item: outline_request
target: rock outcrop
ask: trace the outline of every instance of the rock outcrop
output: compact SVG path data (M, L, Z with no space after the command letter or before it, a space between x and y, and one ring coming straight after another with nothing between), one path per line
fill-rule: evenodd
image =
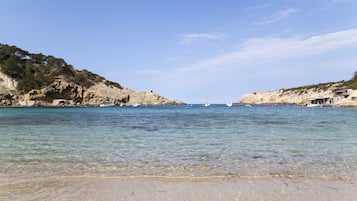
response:
M0 106L9 106L13 105L13 102L18 98L17 95L17 91L16 86L17 88L17 82L6 75L0 72Z
M291 89L282 89L273 91L257 92L252 93L244 95L241 100L238 101L238 103L243 104L289 104L311 106L357 106L357 90L351 89L346 89L343 82L334 83L319 85L312 87L303 87Z
M139 92L126 88L120 88L115 85L108 85L105 79L87 88L72 82L69 82L64 79L58 79L48 86L40 89L33 89L23 95L16 89L17 83L15 80L0 72L0 106L98 106L102 104L129 105L139 104L142 105L173 105L184 104L178 100L172 101L156 93L150 92Z
M87 70L77 70L71 65L66 63L64 59L55 57L50 55L46 56L41 53L37 54L30 53L17 47L0 43L0 106L59 106L63 105L68 106L94 106L103 104L130 105L134 104L149 105L184 104L179 101L171 101L154 92L136 92L130 89L122 87L120 84L110 81L98 75Z
M17 82L13 79L4 74L5 73L0 72L0 91L4 93L9 93L17 91Z

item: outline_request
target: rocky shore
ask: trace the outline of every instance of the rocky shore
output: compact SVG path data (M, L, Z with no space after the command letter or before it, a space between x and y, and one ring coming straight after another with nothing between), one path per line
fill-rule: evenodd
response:
M323 84L307 87L302 87L290 89L281 89L273 91L267 91L250 93L243 96L241 100L238 101L238 103L243 104L289 104L305 106L338 106L353 107L357 107L357 90L344 87L344 82L337 82L335 83L331 83Z
M4 107L39 106L88 106L111 105L118 105L125 106L137 104L144 105L173 105L184 104L180 101L176 100L170 100L154 92L139 92L126 88L120 88L115 85L108 85L107 80L103 80L87 88L72 82L69 82L64 79L58 78L50 85L40 89L33 89L26 93L22 93L17 90L17 81L0 72L0 106Z

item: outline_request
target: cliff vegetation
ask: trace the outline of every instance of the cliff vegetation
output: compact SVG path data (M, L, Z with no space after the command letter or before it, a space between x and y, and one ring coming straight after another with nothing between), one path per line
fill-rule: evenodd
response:
M316 89L322 90L326 90L330 88L331 86L338 85L343 89L357 89L357 71L356 71L353 78L347 81L332 82L315 84L311 85L304 86L285 89L283 90L298 90L311 89L315 88Z
M0 71L18 82L17 89L22 92L26 93L33 89L40 89L49 85L58 79L62 79L68 82L72 82L81 86L88 88L104 80L104 78L87 70L75 70L72 65L68 64L64 59L55 57L50 55L44 55L41 53L36 54L30 53L15 46L11 46L4 44L0 44ZM114 86L122 89L121 85L117 83L109 81L105 81L107 85L114 85Z

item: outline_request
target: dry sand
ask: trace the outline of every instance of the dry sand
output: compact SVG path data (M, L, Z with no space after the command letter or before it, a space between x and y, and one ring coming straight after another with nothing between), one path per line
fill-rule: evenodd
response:
M125 201L218 201L281 201L285 200L294 201L357 201L357 179L352 179L332 178L274 177L270 178L266 177L254 178L256 177L228 177L206 178L180 178L146 177L88 177L84 176L78 177L54 177L32 178L12 178L8 176L0 176L0 200L44 200L65 201L74 200Z

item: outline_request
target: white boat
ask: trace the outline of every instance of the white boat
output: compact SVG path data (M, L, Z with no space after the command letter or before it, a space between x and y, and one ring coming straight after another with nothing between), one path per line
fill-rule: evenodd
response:
M230 101L225 104L229 107L232 107L233 103Z
M251 107L251 105L249 104L244 105L247 107Z
M207 101L204 105L205 107L209 107L210 105L209 101L208 103Z
M306 107L320 107L322 105L318 104L310 104L306 105Z
M116 105L114 104L101 104L98 106L103 107L112 107Z
M137 107L141 104L136 103L132 105L133 107Z

